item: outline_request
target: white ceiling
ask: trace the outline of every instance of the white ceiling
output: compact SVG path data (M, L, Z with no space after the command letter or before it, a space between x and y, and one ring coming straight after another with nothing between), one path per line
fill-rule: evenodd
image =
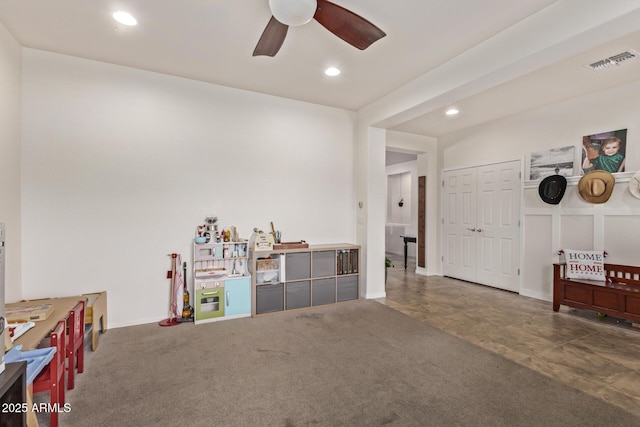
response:
M0 0L0 20L22 46L107 62L304 101L353 110L358 110L550 5L557 2L550 0L338 0L334 2L368 19L388 34L365 51L357 50L336 37L315 21L299 27L292 27L279 53L274 57L252 57L253 50L271 15L266 0ZM637 78L640 74L640 60L619 69L597 73L586 70L582 65L630 48L640 51L640 31L617 40L613 45L596 47L577 56L561 59L552 65L457 102L463 114L452 120L435 111L393 126L394 130L436 136L535 107ZM113 21L111 14L120 8L131 12L140 22L136 27L126 27ZM323 69L331 65L340 67L343 73L337 78L324 77ZM554 90L545 90L551 82Z
M432 136L438 136L502 118L539 107L640 79L640 30L617 39L609 43L589 49L579 54L559 60L555 63L487 90L460 100L453 104L462 112L456 117L447 117L442 114L442 109L438 109L391 128L401 131ZM628 50L634 50L639 56L622 65L598 71L589 70L586 65Z

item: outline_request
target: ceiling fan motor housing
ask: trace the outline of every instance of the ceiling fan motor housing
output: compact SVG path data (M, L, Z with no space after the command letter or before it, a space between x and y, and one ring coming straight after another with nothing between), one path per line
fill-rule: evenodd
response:
M317 0L269 0L269 4L272 14L277 20L283 24L291 26L298 26L308 23L313 17L317 8Z
M272 15L260 38L252 56L275 56L282 46L290 26L302 25L313 19L336 36L353 46L361 50L367 49L370 45L386 35L383 31L367 20L351 11L328 0L268 0Z

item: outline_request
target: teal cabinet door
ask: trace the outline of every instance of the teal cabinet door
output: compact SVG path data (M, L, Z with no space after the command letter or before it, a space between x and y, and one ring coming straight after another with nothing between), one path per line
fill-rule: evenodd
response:
M251 279L248 277L243 277L241 278L227 279L225 282L225 316L244 315L251 315Z

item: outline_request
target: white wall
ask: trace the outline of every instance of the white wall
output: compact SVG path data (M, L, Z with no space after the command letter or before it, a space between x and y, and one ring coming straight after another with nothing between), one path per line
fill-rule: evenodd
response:
M638 265L638 243L640 239L640 201L628 192L629 175L640 168L640 115L637 100L640 96L640 80L607 90L552 105L485 125L442 137L439 141L443 155L442 169L484 164L526 156L525 177L528 177L530 153L570 145L576 146L575 173L579 173L579 158L581 150L582 136L618 129L628 129L626 173L616 174L616 185L609 201L605 204L593 205L583 201L577 191L578 176L569 179L569 186L559 206L544 204L537 195L538 182L525 182L523 202L524 212L523 264L520 294L547 300L552 300L552 263L559 261L556 252L563 248L580 249L604 249L610 254L606 262Z
M506 160L546 149L575 145L576 162L581 154L582 136L620 129L628 129L626 171L636 170L640 165L640 119L635 99L640 93L640 81L636 81L592 94L552 105L464 131L439 138L439 143L444 148L443 168L463 167ZM525 168L525 179L529 173L529 156Z
M356 165L358 210L357 217L357 241L363 248L362 260L363 266L360 271L363 275L365 285L361 293L364 298L381 298L386 296L384 268L385 262L385 233L384 229L386 206L386 194L384 190L386 186L385 159L387 130L368 126L358 123L356 134L356 150L359 161Z
M413 179L417 174L409 172L389 172L390 166L387 167L387 223L393 223L411 225L412 219L412 213L413 203L412 199ZM415 160L413 163L413 169L417 169Z
M210 212L218 215L222 227L236 225L241 237L248 238L253 227L267 229L271 220L287 241L304 239L310 243L353 242L356 238L354 195L354 113L149 72L29 49L24 49L23 150L24 297L62 296L102 290L108 290L110 327L160 320L168 315L169 281L164 277L171 264L168 254L177 252L190 262L194 230Z
M20 299L22 293L21 260L21 239L20 174L20 114L21 72L22 51L19 45L2 24L0 24L0 194L0 222L4 222L6 227L5 282L5 295L6 301L14 301Z

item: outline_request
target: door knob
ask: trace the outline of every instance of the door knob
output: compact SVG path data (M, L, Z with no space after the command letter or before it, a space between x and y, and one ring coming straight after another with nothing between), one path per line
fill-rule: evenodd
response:
M467 228L467 230L474 232L477 230L474 228Z
M480 228L479 228L475 231L480 232L484 231Z

